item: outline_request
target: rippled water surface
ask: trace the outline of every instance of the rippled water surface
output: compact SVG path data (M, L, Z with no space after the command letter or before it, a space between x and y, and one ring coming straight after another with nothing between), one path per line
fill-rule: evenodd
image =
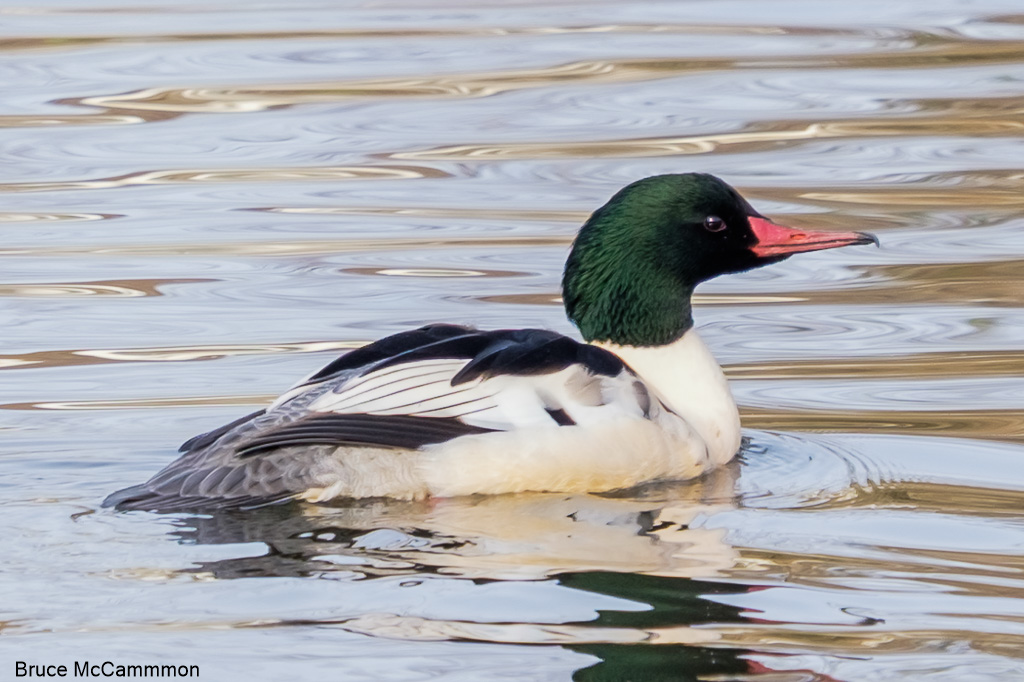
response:
M473 2L439 0L173 3L154 0L0 2L0 378L0 502L5 519L0 586L0 677L7 680L15 663L198 664L202 680L1024 680L1024 7L1019 0L818 2L813 0ZM246 413L345 350L410 326L441 320L484 326L543 326L572 334L557 297L561 264L577 225L620 186L649 174L692 171L714 172L741 189L761 211L797 226L873 230L883 247L827 251L706 284L699 292L697 323L731 378L749 439L738 462L699 481L602 496L529 495L274 509L219 516L117 514L97 507L107 492L143 480L169 461L183 439Z

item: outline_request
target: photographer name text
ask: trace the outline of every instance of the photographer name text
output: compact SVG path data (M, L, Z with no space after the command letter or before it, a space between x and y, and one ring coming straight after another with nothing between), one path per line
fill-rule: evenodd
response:
M113 678L122 679L126 678L185 679L199 677L199 665L145 664L122 664L109 661L96 662L84 661L74 661L70 666L65 664L33 664L22 661L15 661L15 678L30 678L41 679L58 678L85 679L98 678L102 679Z

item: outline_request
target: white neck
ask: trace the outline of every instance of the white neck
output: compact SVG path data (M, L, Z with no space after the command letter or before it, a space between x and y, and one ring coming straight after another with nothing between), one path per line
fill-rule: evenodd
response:
M740 445L740 429L739 414L724 374L714 358L695 330L691 328L679 340L664 346L621 346L606 342L593 343L614 353L629 365L648 386L652 387L662 400L702 436L708 447L711 460L723 464L735 455Z

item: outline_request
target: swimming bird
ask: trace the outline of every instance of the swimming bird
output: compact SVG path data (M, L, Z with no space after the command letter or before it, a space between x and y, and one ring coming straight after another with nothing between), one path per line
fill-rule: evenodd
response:
M317 503L339 498L387 497L405 499L530 491L595 492L622 489L657 480L686 480L731 460L740 448L740 417L723 372L694 329L691 297L697 285L711 278L776 263L796 253L879 242L868 233L803 231L776 224L756 211L735 189L713 175L691 173L653 176L627 185L590 216L576 237L566 263L562 283L564 306L585 342L543 329L482 330L451 324L434 324L389 336L339 357L262 409L183 443L181 456L145 483L112 493L103 503L121 510L167 511L252 508L296 499Z

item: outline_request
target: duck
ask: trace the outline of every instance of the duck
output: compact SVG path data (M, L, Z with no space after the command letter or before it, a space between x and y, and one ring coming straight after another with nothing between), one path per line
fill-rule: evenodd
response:
M712 278L780 262L794 254L878 242L872 233L800 230L778 224L759 213L731 185L708 173L681 173L646 177L623 188L592 214L575 236L562 276L562 298L567 316L579 331L582 341L545 329L482 330L456 324L433 324L388 336L338 357L261 409L183 443L178 457L146 482L111 493L102 504L122 511L245 510L297 500L312 503L370 498L418 499L531 492L596 493L632 488L649 482L690 480L733 459L741 447L740 416L723 371L695 329L692 310L694 288Z

